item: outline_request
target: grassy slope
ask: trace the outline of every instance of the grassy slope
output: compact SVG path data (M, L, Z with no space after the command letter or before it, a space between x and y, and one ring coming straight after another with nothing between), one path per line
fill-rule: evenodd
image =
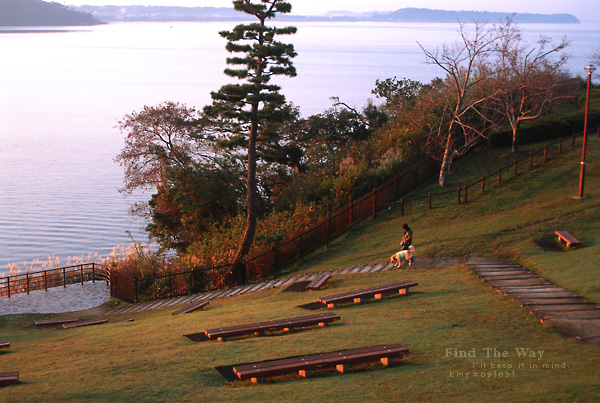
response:
M212 401L252 400L257 401L402 401L482 401L593 401L600 393L600 348L581 345L556 333L505 297L493 291L462 266L451 269L417 269L335 277L324 291L298 294L284 293L277 289L212 302L206 311L172 317L173 308L133 314L136 322L68 330L34 328L34 320L61 315L14 315L0 317L0 339L10 340L13 347L0 353L0 371L20 370L21 383L0 388L0 401ZM467 254L507 257L586 297L600 303L598 225L600 142L594 138L589 145L586 201L572 200L577 191L579 151L568 148L560 159L553 155L546 168L537 162L533 169L522 167L520 176L505 175L503 189L488 185L486 193L470 192L468 205L457 206L453 195L446 204L434 201L435 208L429 211L426 206L407 207L407 216L401 217L395 208L381 213L377 220L367 222L291 269L301 272L311 272L385 260L397 247L403 221L409 222L414 230L419 256L461 256ZM326 371L310 379L287 377L256 386L246 382L227 383L215 370L217 366L400 341L411 349L411 358L386 370L377 365L341 376ZM324 329L311 329L280 336L251 337L233 341L193 343L182 335L229 323L233 324L307 314L296 306L315 301L319 295L336 293L408 278L420 283L413 294L335 310L343 319ZM500 164L480 150L464 161L455 163L451 186L463 185ZM565 252L544 252L533 243L533 239L552 238L554 229L567 229L583 240L586 246ZM497 377L457 378L458 373L471 373L480 363L513 365L509 377L499 377L506 369L496 370ZM517 356L516 347L543 351L542 359ZM475 348L476 358L447 356L446 348L470 351ZM485 357L485 347L508 352L505 358ZM554 364L559 367L544 369L542 364ZM497 158L513 158L500 152ZM478 373L493 374L493 368Z

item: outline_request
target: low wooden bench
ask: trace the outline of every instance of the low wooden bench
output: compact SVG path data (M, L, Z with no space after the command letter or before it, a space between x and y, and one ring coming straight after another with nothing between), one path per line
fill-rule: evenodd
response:
M90 326L106 324L116 324L120 323L131 322L135 320L132 318L123 318L112 322L110 322L106 319L99 319L80 322L76 322L71 324L65 324L64 323L63 328L67 329L88 326Z
M337 304L351 302L360 303L365 299L382 299L385 295L398 294L406 294L412 286L413 287L418 286L418 283L413 281L408 280L401 282L388 284L344 293L319 298L318 301L324 304L329 308L334 308Z
M210 303L209 302L209 301L200 300L192 303L187 306L180 309L172 313L172 315L175 315L189 313L199 310L201 310Z
M70 323L78 322L80 320L77 318L64 318L62 319L43 320L37 321L35 322L35 326L45 326L62 325Z
M340 316L332 312L306 316L273 320L262 322L210 329L203 331L209 339L216 339L223 342L226 338L250 334L257 334L268 331L276 331L280 330L289 331L294 328L313 326L318 325L322 327L326 324L340 319Z
M10 343L6 341L0 341L0 348L8 348L10 347Z
M317 290L321 287L322 287L325 282L331 277L331 273L330 272L326 272L320 274L316 276L314 280L306 286L307 289L312 290Z
M67 324L63 324L63 328L67 329L80 327L98 325L108 323L108 319L98 319L96 320L92 320Z
M394 359L406 356L409 352L409 349L400 344L386 345L324 353L310 355L234 366L233 371L239 379L250 379L254 383L259 383L263 382L265 377L285 374L298 371L299 375L303 377L307 377L312 375L312 371L316 369L331 368L335 367L337 371L343 373L347 371L350 365L360 363L379 361L386 366L392 364Z
M555 234L558 235L559 243L562 239L567 245L568 248L572 245L577 245L581 244L581 241L580 241L567 231L555 231Z
M17 382L19 378L19 372L3 372L1 373L0 374L0 385L3 385Z

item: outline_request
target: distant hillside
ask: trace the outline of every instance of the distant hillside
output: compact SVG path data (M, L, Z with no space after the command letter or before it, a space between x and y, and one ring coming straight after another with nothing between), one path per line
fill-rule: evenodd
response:
M74 10L54 2L46 2L39 0L0 0L0 26L85 26L103 24L103 22L95 18L90 14Z
M234 10L230 7L187 7L165 6L108 6L82 6L77 9L93 14L104 21L231 21L248 20L247 16ZM333 11L321 16L312 16L289 14L277 16L279 21L381 21L404 22L468 22L498 22L514 15L512 13L461 11L451 11L410 8L405 8L393 12L385 13L372 12L359 14L348 11ZM522 23L576 23L580 22L575 16L568 14L515 14L514 21Z
M473 21L482 22L498 22L514 15L513 21L521 23L581 23L576 17L570 14L541 14L494 12L460 11L435 10L415 8L405 8L389 13L378 13L370 17L371 20L388 21L417 22L458 22L456 21L469 22Z

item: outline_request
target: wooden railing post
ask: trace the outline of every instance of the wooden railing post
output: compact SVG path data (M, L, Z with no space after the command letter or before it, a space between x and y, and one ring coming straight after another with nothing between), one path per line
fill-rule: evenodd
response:
M375 219L376 217L377 196L377 191L375 188L373 191L373 197L372 214L372 218Z
M63 268L63 287L66 288L66 268Z
M44 270L44 282L45 290L48 291L47 280L47 270Z
M29 286L29 273L26 273L26 289L28 295L30 293Z
M530 167L532 167L533 163L533 153L534 152L530 151L530 155L529 162Z
M84 273L83 264L80 265L81 280L81 284L84 285Z
M92 262L92 282L95 283L95 264L96 263Z
M11 295L10 290L11 292L10 283L10 276L8 276L7 279L7 291L8 297L9 299Z
M432 209L432 193L430 192L428 192L429 205L429 209Z
M545 144L544 149L544 162L547 162L548 146L549 145Z
M563 137L559 138L559 149L558 151L560 155L562 152L562 138Z

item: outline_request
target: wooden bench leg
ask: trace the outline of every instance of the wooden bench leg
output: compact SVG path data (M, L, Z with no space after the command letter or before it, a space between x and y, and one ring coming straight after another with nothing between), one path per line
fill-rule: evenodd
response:
M336 304L334 303L329 303L331 304L327 304L327 308L333 309L334 307L335 309Z
M399 292L399 294L406 294L408 290L409 289L403 288L405 289L400 289Z
M336 370L341 373L344 373L348 371L348 365L344 364L340 364L336 365Z
M258 378L254 377L256 378L251 378L252 383L257 384L263 383L264 381L264 377L256 377Z
M299 373L300 376L304 378L313 376L312 375L313 370L300 370Z
M292 332L293 330L294 329L287 327L289 328L284 328L284 332Z
M358 303L357 304L361 303L363 299L361 298L355 298L354 301L354 303Z
M385 357L381 358L381 363L386 366L393 364L394 360L394 358L392 357Z
M322 322L317 325L320 327L325 327L326 325L326 323L324 322Z
M379 294L375 294L375 299L379 300L383 298L383 294L381 293Z
M226 339L223 337L219 337L216 339L220 342L224 342Z

